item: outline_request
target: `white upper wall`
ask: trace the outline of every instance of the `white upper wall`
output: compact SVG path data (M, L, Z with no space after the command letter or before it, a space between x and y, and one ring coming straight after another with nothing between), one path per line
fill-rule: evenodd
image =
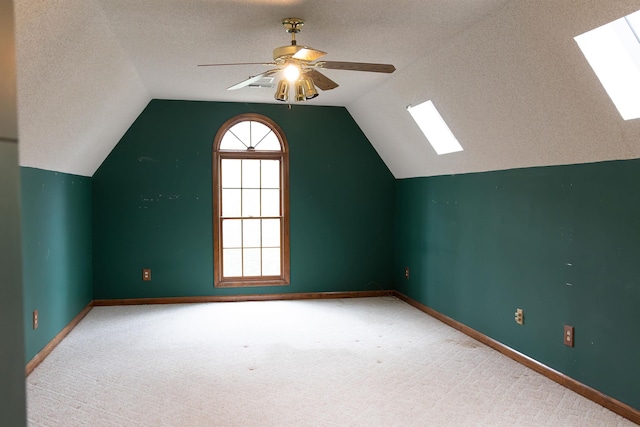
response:
M306 22L298 42L327 52L326 60L392 63L398 69L393 75L323 69L323 73L341 85L306 103L310 104L346 106L394 175L401 178L640 157L640 120L622 121L572 37L640 9L637 0L582 1L578 0L434 0L399 0L389 7L386 0L261 0L22 0L16 2L19 125L21 165L88 176L92 175L151 98L249 102L273 102L273 89L224 90L229 86L267 69L260 65L203 68L195 65L202 63L270 61L272 48L290 43L279 20L290 15L304 18ZM437 156L419 131L405 107L431 99L465 149L459 153Z

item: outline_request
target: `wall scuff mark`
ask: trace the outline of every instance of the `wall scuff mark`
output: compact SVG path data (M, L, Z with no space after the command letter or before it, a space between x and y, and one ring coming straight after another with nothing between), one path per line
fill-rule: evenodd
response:
M139 158L138 156L138 161L141 162L158 162L158 160L150 157L140 156Z

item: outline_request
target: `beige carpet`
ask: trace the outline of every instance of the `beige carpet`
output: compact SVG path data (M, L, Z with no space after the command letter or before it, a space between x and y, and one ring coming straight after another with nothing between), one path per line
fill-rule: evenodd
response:
M134 306L95 308L27 379L28 419L31 426L630 426L635 424L568 390L394 298L356 299Z

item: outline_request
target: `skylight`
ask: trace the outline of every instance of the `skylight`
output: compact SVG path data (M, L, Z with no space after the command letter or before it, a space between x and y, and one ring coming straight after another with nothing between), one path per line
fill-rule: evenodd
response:
M631 14L578 36L575 39L587 60L624 120L640 118L640 11Z
M406 108L438 155L446 154L461 151L464 150L455 137L446 123L437 110L434 104L430 100L415 106L410 106Z

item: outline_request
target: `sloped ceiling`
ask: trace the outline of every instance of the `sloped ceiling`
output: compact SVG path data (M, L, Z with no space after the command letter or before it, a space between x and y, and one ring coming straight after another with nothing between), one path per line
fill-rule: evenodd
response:
M341 86L304 104L346 106L394 175L400 178L640 157L640 120L623 122L577 47L572 37L639 9L637 0L610 0L599 2L572 0L398 0L393 2L377 0L15 0L20 151L21 165L91 176L151 98L274 103L273 89L224 90L229 86L265 70L265 66L197 67L200 63L256 62L270 61L272 48L290 43L279 21L288 16L304 17L306 23L297 41L327 52L326 60L392 63L398 69L392 75L334 70L323 71ZM461 152L438 157L410 118L405 107L432 99L465 149Z
M112 31L100 5L95 0L15 0L14 4L16 19L16 34L18 78L18 120L20 165L88 176L92 175L150 99L150 94L139 77L134 64Z

